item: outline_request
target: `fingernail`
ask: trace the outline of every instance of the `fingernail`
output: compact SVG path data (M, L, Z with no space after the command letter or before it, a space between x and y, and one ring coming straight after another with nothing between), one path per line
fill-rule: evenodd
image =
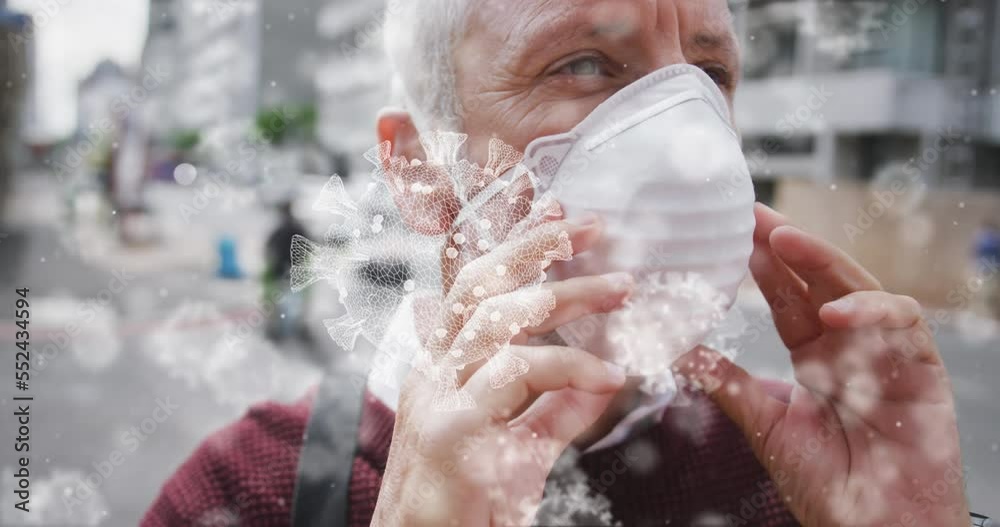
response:
M829 308L833 309L841 313L845 313L849 312L853 309L854 305L854 300L847 298L842 298L835 301L830 302L826 304Z
M624 384L626 380L626 374L624 369L620 366L616 364L607 361L603 361L608 372L609 379L613 382L617 384Z
M787 219L786 215L767 205L759 202L755 205L759 208L763 208L767 212L782 219Z
M624 272L617 272L603 275L601 277L609 282L613 290L620 293L630 292L633 288L635 283L634 279L630 273Z

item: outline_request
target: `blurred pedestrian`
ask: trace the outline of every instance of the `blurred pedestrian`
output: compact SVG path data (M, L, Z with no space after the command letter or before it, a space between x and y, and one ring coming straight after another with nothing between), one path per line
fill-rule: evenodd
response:
M265 299L279 299L271 312L271 317L268 323L267 332L269 337L276 340L296 335L303 337L307 337L304 324L305 297L303 292L295 292L291 290L291 271L292 265L291 250L292 242L295 236L307 237L306 229L294 214L292 199L280 202L278 207L280 218L278 225L269 237L265 247L267 264L263 278Z

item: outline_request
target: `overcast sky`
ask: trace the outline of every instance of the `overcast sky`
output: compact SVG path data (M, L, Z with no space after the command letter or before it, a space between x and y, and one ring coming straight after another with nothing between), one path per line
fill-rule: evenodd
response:
M33 14L36 22L37 78L41 104L40 119L33 131L40 139L64 136L75 126L77 82L92 71L95 65L106 57L130 68L137 67L147 31L148 15L148 0L10 0L7 5L12 9ZM46 10L45 3L52 7Z

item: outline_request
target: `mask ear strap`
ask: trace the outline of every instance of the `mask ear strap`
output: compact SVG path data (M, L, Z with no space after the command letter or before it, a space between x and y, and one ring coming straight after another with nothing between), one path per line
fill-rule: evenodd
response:
M533 187L538 189L538 180L533 173L521 163L511 169L506 173L497 178L480 192L471 200L466 202L453 224L453 230L467 221L475 219L477 213L485 204L509 188L513 181L524 175L528 176ZM492 230L480 230L480 236L493 246L497 243L492 235ZM505 176L513 173L509 179Z
M509 183L499 178L498 178L481 191L471 200L467 201L454 222L454 226L457 227L474 216L483 205L500 193L506 189Z
M537 188L538 180L527 168L522 165L518 165L508 171L508 175L513 170L513 174L508 180L505 174L498 177L481 191L471 200L467 201L454 222L454 226L458 226L473 217L481 207L505 190L511 185L513 181L525 174L529 177L533 186Z

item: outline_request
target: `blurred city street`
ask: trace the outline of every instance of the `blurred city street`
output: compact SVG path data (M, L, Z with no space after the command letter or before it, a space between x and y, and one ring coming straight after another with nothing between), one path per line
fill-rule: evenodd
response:
M151 250L126 250L125 258L81 260L71 238L40 216L57 214L59 203L46 204L45 196L55 195L45 174L27 174L15 202L29 207L13 210L0 247L4 301L13 301L10 295L15 287L30 287L35 360L44 355L52 358L39 362L32 382L34 458L45 462L34 466L39 514L30 516L41 525L135 525L165 480L208 434L243 414L249 405L268 400L293 401L315 384L322 368L335 358L333 345L323 331L321 310L314 311L311 326L316 339L308 344L292 339L278 346L264 338L263 328L252 323L262 310L259 281L254 275L233 282L214 278L213 233L270 228L267 212L249 208L220 219L213 228L211 219L196 225L204 239L190 235ZM94 492L94 497L71 509L63 503L64 492L92 473L115 450L128 451L120 436L147 418L162 402L177 408ZM0 322L5 347L12 347L15 327L10 319ZM313 301L337 303L334 295L316 287ZM4 491L2 514L10 515L9 492ZM239 323L251 322L249 336L236 332ZM54 353L44 353L43 348L54 343ZM240 334L234 345L223 340ZM104 239L112 252L118 243ZM7 414L9 399L0 402ZM117 278L123 287L112 286ZM114 521L103 521L111 513Z

